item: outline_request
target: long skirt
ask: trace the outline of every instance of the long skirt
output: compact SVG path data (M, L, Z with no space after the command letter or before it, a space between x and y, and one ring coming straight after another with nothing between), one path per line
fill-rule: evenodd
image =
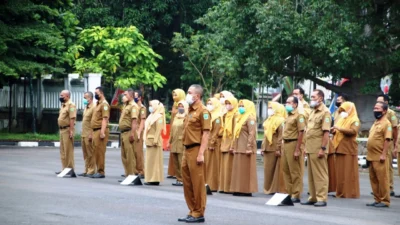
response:
M208 149L205 152L205 170L206 184L208 184L211 190L212 191L216 191L218 190L219 180L219 166L220 156L221 154L219 148L214 148L216 149L212 151Z
M222 191L228 193L230 192L231 179L232 171L233 158L233 154L232 154L228 152L224 152L220 155L222 156L221 162L220 173L219 187L219 191Z
M243 193L253 193L258 192L258 187L256 163L256 154L249 155L240 153L235 153L233 159L233 167L232 174L230 191L236 193L234 192Z
M359 171L358 164L358 159L357 155L340 154L336 154L336 175L337 180L336 197L339 198L359 198L360 196Z
M167 175L172 176L176 176L175 172L174 161L173 153L171 151L170 154L169 160L168 167Z
M335 192L336 190L337 184L336 169L335 154L328 154L327 160L328 166L328 173L329 181L328 192Z
M145 165L145 182L162 182L164 179L163 158L163 152L162 147L151 147L147 146L146 152Z
M281 167L281 157L277 157L275 156L275 152L264 152L264 193L267 194L282 193L286 193L286 190L284 180L283 170Z

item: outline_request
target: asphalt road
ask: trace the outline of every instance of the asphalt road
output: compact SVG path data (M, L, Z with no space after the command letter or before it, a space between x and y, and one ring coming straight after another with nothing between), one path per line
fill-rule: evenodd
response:
M0 147L0 225L20 225L24 224L51 225L77 225L81 224L90 225L161 224L159 225L182 224L176 219L186 215L188 211L183 196L183 188L172 186L174 179L167 179L158 186L122 186L117 182L123 170L120 158L120 151L116 149L107 149L106 168L106 179L79 178L73 179L57 178L53 172L60 170L59 152L57 148L30 148ZM272 197L262 194L263 174L262 166L258 166L259 192L251 197L236 197L224 194L214 194L207 199L206 224L222 225L227 224L253 225L258 224L305 224L309 225L332 224L370 225L385 224L400 224L400 199L393 198L391 208L381 209L366 207L365 204L373 201L367 173L360 173L361 199L336 199L329 196L327 208L316 208L312 206L302 206L297 204L293 207L268 206L264 204ZM83 169L82 153L80 148L75 148L75 155L76 170L79 174ZM400 193L400 177L395 177L395 189ZM304 177L305 185L303 200L307 199L307 177ZM168 153L165 153L164 168L165 174L168 161Z

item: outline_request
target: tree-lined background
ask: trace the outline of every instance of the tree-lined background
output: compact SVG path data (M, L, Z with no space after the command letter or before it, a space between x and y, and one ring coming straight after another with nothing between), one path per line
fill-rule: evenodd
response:
M225 89L234 91L239 98L251 98L255 87L267 85L271 87L279 85L283 76L291 77L295 83L308 79L335 92L346 92L356 104L362 121L368 125L373 120L372 107L380 90L379 85L381 77L392 75L393 83L390 91L392 104L398 105L400 98L399 86L400 58L400 0L195 0L56 0L6 0L0 2L0 83L4 85L20 77L31 78L51 73L60 78L69 73L102 72L104 85L108 87L138 87L154 98L169 96L174 88L186 88L193 83L199 83L204 86L208 96ZM341 87L318 79L327 77L337 80L345 78L351 80Z

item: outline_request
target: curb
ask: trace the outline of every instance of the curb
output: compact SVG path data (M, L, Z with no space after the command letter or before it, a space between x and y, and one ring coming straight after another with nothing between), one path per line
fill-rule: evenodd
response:
M31 141L0 141L0 146L9 146L28 147L60 147L60 142L42 141L33 142ZM119 148L119 142L117 141L108 141L107 146L109 148ZM75 141L74 143L74 147L81 147L82 145L80 141Z

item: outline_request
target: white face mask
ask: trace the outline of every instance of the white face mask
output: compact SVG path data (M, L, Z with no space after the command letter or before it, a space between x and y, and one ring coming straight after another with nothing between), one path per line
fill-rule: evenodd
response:
M213 112L214 106L213 105L209 105L208 103L207 108L207 110L211 112L212 110Z
M341 112L340 115L342 118L347 118L349 116L347 112Z
M152 113L154 112L154 110L152 106L149 107L149 112Z
M318 102L316 101L311 101L310 103L310 107L314 108L318 106Z
M274 115L274 110L272 109L268 109L268 116L270 116Z
M226 109L229 111L231 111L233 108L233 106L231 105L226 105Z
M226 100L223 96L221 99L220 97L220 102L221 104L225 104L225 100Z
M191 94L187 94L186 97L186 101L189 105L193 104L194 100L193 102L193 96Z

